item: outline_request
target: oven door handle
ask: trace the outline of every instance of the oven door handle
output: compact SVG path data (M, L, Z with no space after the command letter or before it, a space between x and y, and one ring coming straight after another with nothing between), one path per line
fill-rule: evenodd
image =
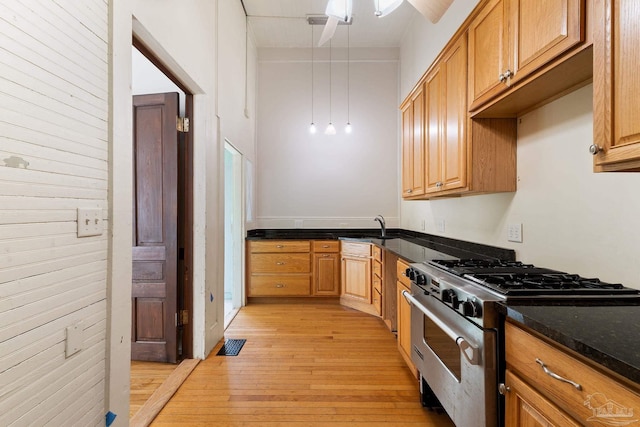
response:
M433 322L450 338L455 341L464 356L471 365L480 365L479 349L467 341L464 337L459 335L441 320L432 312L418 301L412 294L403 289L402 294L409 304L414 306L427 316Z

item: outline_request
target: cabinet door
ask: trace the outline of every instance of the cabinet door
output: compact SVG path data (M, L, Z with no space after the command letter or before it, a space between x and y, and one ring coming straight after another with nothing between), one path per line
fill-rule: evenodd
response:
M443 120L441 141L442 147L442 175L441 180L443 184L442 189L447 190L465 187L467 183L466 179L467 171L467 98L467 38L464 34L441 60L441 72L444 77L443 94Z
M403 159L402 163L403 173L403 197L408 198L416 196L423 195L425 190L424 181L424 96L423 87L419 86L402 110L403 129L402 132Z
M505 398L505 427L518 427L522 426L533 427L545 427L558 426L577 427L581 425L576 422L569 416L510 371L506 370L505 384L508 388Z
M339 254L335 253L319 253L314 255L314 295L336 296L340 296L340 267Z
M469 95L470 103L469 110L472 111L504 90L504 84L500 81L499 76L509 69L508 22L508 0L491 0L483 9L471 24L468 31L469 37L469 45L468 54L470 75L469 76Z
M510 0L509 8L511 29L510 34L511 58L509 64L514 75L510 78L513 83L527 76L584 40L585 32L585 0Z
M426 192L430 193L442 190L442 184L441 180L442 174L442 157L440 141L441 137L442 113L442 88L443 82L441 68L438 66L428 74L424 85L425 103L425 164Z
M344 257L342 261L342 285L343 283L342 295L350 297L371 304L371 261L367 258Z
M594 69L594 144L602 149L595 155L594 164L596 171L640 171L640 109L637 104L640 93L640 54L637 47L640 43L640 34L637 29L640 18L640 3L636 0L600 0L595 2Z
M416 371L411 359L411 306L402 294L403 289L410 293L410 290L402 282L398 281L397 284L397 323L398 343L398 347L403 357L412 371Z

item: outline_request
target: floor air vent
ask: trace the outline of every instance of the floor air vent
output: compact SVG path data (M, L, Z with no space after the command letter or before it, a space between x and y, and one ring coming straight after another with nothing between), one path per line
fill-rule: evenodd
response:
M247 339L227 339L224 344L218 352L216 356L237 356L241 350Z

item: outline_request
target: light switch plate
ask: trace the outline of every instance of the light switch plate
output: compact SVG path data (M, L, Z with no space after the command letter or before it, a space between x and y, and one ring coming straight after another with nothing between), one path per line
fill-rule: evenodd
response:
M507 237L508 241L520 243L522 243L523 239L522 238L522 223L512 223L508 225L508 230Z
M83 322L79 322L75 324L66 328L66 338L65 355L67 358L78 352L82 350L84 341L84 327Z
M445 219L441 218L436 220L436 231L440 233L444 233L445 231Z
M102 209L98 208L77 208L77 237L84 237L101 235L103 232Z

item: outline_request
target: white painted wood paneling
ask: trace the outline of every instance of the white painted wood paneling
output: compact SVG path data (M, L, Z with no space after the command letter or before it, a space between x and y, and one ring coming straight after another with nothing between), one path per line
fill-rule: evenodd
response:
M108 122L109 108L108 3L104 0L18 0L0 3L0 162L0 426L60 425L104 426L107 305L106 299L107 281L109 161ZM83 239L76 236L78 207L94 207L102 210L104 234ZM84 325L82 350L68 358L65 354L66 328L80 322Z

